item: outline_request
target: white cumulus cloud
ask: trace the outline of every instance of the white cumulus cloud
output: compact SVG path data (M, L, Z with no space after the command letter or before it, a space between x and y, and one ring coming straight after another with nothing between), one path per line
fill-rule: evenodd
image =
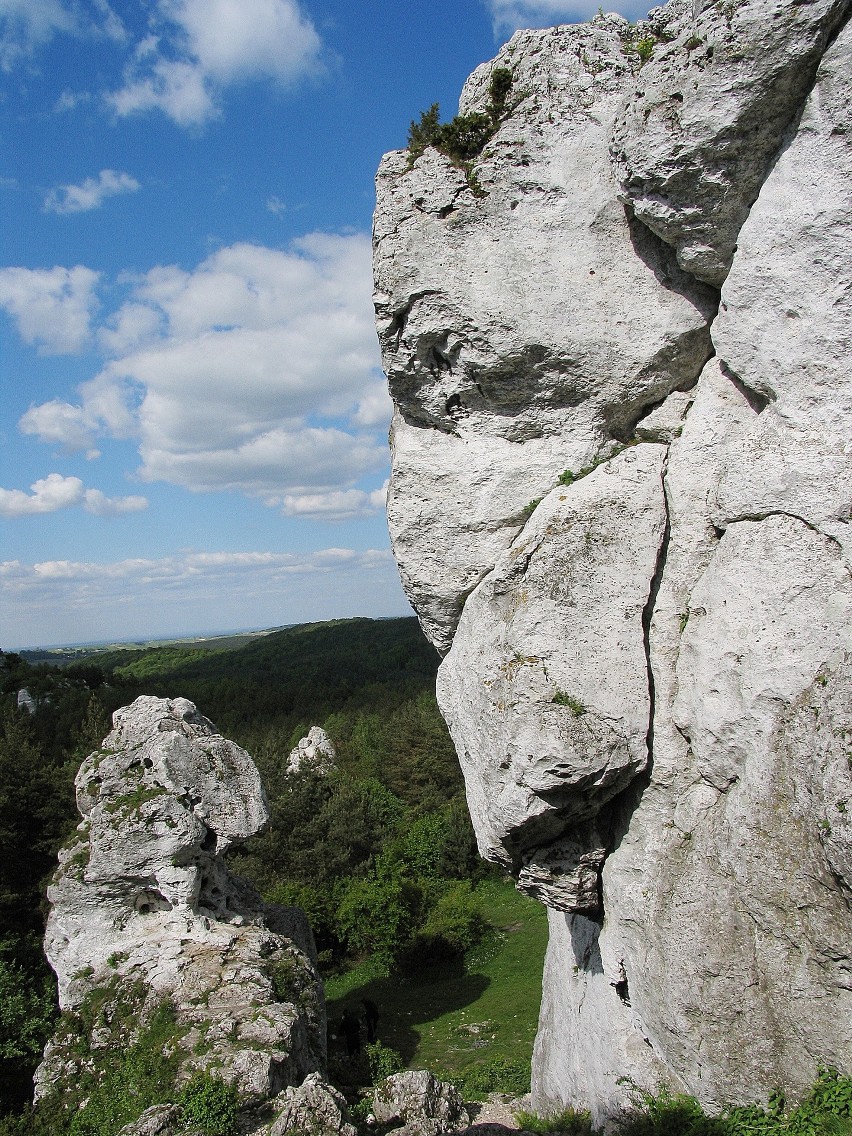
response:
M287 516L301 517L317 520L345 520L366 516L381 511L386 504L388 480L379 488L370 492L358 489L342 490L334 490L324 493L286 494L282 502L282 513ZM279 504L274 498L271 503Z
M373 322L369 239L363 235L314 234L298 239L287 251L240 243L219 250L190 272L172 265L154 268L137 281L129 302L107 319L98 336L103 349L114 353L97 376L81 386L77 404L56 399L31 408L19 421L21 431L67 448L94 452L99 437L138 437L142 479L167 481L195 491L232 490L255 496L293 516L356 516L377 509L363 481L383 476L387 465L386 431L390 416Z
M545 27L565 23L583 22L595 16L601 7L597 0L484 0L485 6L491 12L496 36L508 35L519 29ZM634 20L647 14L650 4L641 0L619 0L617 4L604 4L605 11L616 11L630 19Z
M98 304L95 291L100 274L83 266L68 268L57 266L49 269L33 269L14 267L0 269L0 305L16 320L20 334L27 343L38 344L42 352L48 354L71 354L81 351L89 340L91 318Z
M96 435L103 434L115 438L133 438L137 428L137 421L134 412L132 391L104 376L99 376L81 386L82 404L76 405L57 399L30 408L19 420L18 427L23 434L36 436L43 442L57 444L69 452L86 451L89 457L99 456L95 446Z
M147 507L148 503L144 497L136 496L110 498L98 489L87 489L79 478L52 473L32 484L29 493L16 489L11 490L0 488L0 516L11 518L53 513L69 507L80 506L90 513L100 516L111 516L139 511Z
M157 34L148 36L138 46L125 72L123 87L108 96L108 102L119 116L159 109L181 126L199 126L219 113L218 102L221 91L230 84L264 78L286 87L320 70L321 38L295 0L159 0Z
M58 34L68 34L79 38L106 37L116 40L122 40L125 34L122 22L105 0L0 0L0 68L8 72L32 55Z
M45 197L44 204L45 211L67 214L98 209L106 198L122 194L136 192L140 187L139 182L129 174L105 168L95 177L86 178L80 185L63 185L55 188Z

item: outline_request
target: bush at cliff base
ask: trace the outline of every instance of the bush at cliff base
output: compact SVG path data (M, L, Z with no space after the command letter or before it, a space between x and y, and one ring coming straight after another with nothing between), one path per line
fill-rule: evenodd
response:
M179 1094L177 1102L181 1110L181 1120L184 1127L195 1127L207 1136L231 1136L235 1131L239 1100L236 1089L215 1076L205 1073L196 1076Z

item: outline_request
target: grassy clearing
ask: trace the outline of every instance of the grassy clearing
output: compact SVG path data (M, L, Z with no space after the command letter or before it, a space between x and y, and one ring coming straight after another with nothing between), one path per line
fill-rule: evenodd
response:
M538 1021L544 953L547 945L547 919L543 906L517 892L509 882L484 880L477 888L484 915L494 929L461 960L433 966L413 974L387 974L372 959L326 983L328 1014L332 1034L346 1007L359 1011L361 998L370 998L380 1009L378 1036L383 1043L399 1052L408 1068L427 1068L446 1079L462 1079L500 1059L529 1065ZM331 1060L342 1082L362 1080L362 1061L346 1062L340 1037L330 1041Z

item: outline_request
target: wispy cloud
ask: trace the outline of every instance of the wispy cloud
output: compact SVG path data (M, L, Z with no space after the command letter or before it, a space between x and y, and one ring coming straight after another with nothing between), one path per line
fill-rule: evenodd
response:
M63 113L73 111L79 106L87 104L91 102L92 96L90 92L82 91L72 91L67 89L61 93L54 106L54 110L59 113Z
M207 552L186 552L162 558L132 558L110 563L62 560L38 562L28 566L16 561L5 562L0 565L0 573L5 585L26 588L48 579L87 582L96 580L131 581L141 585L167 581L174 584L196 580L200 577L230 579L234 572L265 577L296 574L327 574L345 568L357 567L370 569L394 564L390 550L379 549L357 550L333 547L305 553L259 551Z
M125 30L120 19L105 0L1 0L0 5L0 68L8 72L29 58L58 34L72 35L79 38L104 37L119 41L125 39Z
M126 638L187 634L247 626L255 627L355 615L409 615L391 553L382 549L325 548L319 551L300 553L257 551L190 551L163 558L133 558L110 563L57 560L26 564L16 561L0 562L0 594L6 647L79 641L80 627L85 625L89 640L112 638L118 625ZM152 626L152 612L156 612L161 624Z
M380 499L360 481L383 475L387 464L386 431L390 413L373 324L369 238L314 233L298 240L286 251L241 243L219 250L191 272L172 266L156 267L139 280L129 301L108 319L98 335L102 348L114 355L95 378L81 386L79 404L55 399L31 408L18 423L22 431L63 447L94 452L99 437L138 437L142 479L167 481L195 491L235 490L258 498L292 516L343 518L380 510Z
M254 79L267 79L287 87L321 70L321 40L309 18L302 12L296 0L158 0L156 30L139 43L124 74L124 86L106 96L109 104L119 117L158 109L183 127L198 127L218 114L220 93L229 85Z
M492 15L495 35L500 36L510 35L518 29L546 27L562 23L574 23L589 20L601 9L598 0L482 0ZM619 0L614 4L604 4L605 11L616 11L630 19L635 19L645 15L649 8L649 3L642 0Z
M0 269L0 305L16 320L20 334L27 343L37 344L43 354L72 354L82 350L90 339L90 321L98 303L94 292L100 274L82 266L67 268L57 266L49 269L31 269L16 267Z
M123 194L136 192L140 187L139 182L129 174L104 168L96 177L86 178L80 185L65 185L54 188L44 199L44 211L66 214L88 211L99 208L106 198Z
M86 488L78 477L65 477L55 472L31 484L30 493L16 489L11 490L0 488L0 516L10 518L48 514L71 507L81 507L90 513L99 516L113 516L136 512L147 508L148 502L143 496L108 497L99 489Z

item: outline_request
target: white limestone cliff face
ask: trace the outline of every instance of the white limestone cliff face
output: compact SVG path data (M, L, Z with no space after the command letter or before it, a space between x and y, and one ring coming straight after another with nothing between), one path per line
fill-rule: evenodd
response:
M665 448L652 444L628 449L573 485L555 488L536 509L528 525L466 603L454 645L439 672L438 696L462 761L469 803L482 854L517 869L527 889L558 909L598 911L598 876L607 843L601 829L602 811L648 764L647 736L650 706L645 658L643 617L665 530L665 508L662 475Z
M60 853L60 866L48 891L51 907L44 948L58 978L63 1015L36 1076L36 1100L64 1092L70 1102L79 1082L116 1048L127 1049L161 1006L168 1006L175 1019L172 1044L179 1055L179 1081L187 1081L196 1071L210 1068L237 1087L244 1102L262 1103L325 1066L325 1009L312 935L301 910L265 905L247 883L231 876L220 855L231 845L259 831L268 815L257 768L244 750L221 736L188 700L142 697L114 714L114 729L84 762L76 778L77 800L83 819L73 844Z
M626 1104L620 1078L692 1092L710 1108L762 1099L777 1085L794 1095L810 1084L820 1060L852 1072L852 757L849 710L852 700L852 120L852 33L849 3L743 3L658 8L634 31L611 15L586 25L519 33L469 79L461 110L483 109L494 66L513 71L510 111L474 166L485 197L475 196L463 171L431 148L412 165L402 152L386 156L379 171L375 237L377 323L396 411L388 520L403 582L427 634L445 655L438 695L459 753L481 852L513 869L520 886L549 905L551 933L533 1072L534 1098L587 1106L600 1121ZM640 68L634 49L637 39L656 39L652 58Z
M404 583L428 635L444 653L450 645L464 600L524 526L530 501L546 494L566 467L578 470L610 454L643 414L673 390L693 385L711 350L707 326L718 299L705 286L684 276L670 251L626 217L608 155L610 123L634 79L621 47L626 22L615 17L593 26L519 33L495 62L514 69L514 90L524 95L476 167L486 197L476 197L449 159L430 148L409 171L406 153L387 154L379 170L375 238L377 317L386 370L397 410L392 431L394 461L387 508L391 534ZM472 105L492 69L487 65L472 77L464 106ZM621 298L616 311L609 300L615 292Z

